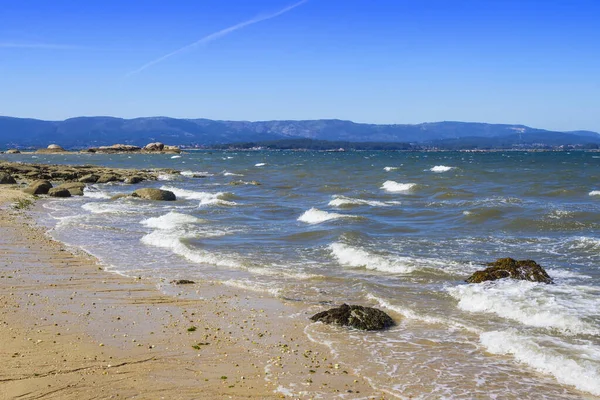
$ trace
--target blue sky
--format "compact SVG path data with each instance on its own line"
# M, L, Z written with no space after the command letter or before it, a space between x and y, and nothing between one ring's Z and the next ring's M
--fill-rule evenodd
M299 4L294 0L103 1L55 0L1 0L0 5L0 115L53 119L85 115L108 115L126 117L163 115L177 117L247 120L335 118L377 123L413 123L448 120L525 124L555 130L600 129L600 1L568 0L309 0ZM238 29L226 30L246 22Z

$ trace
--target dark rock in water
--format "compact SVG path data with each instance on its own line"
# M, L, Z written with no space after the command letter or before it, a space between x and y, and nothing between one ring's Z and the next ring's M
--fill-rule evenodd
M342 306L325 311L314 315L310 319L315 322L319 321L324 323L345 326L349 326L363 330L381 330L395 325L394 320L388 315L382 311L374 308L352 305L343 304Z
M53 187L51 183L49 181L45 180L39 180L30 184L27 188L23 189L24 192L32 195L47 194L49 190Z
M72 196L83 196L84 192L84 188L86 187L86 184L81 182L68 182L70 183L65 183L58 186L57 189L65 189L69 191Z
M71 197L71 193L68 189L56 187L57 188L53 188L48 191L48 195L52 197L57 197L64 198Z
M501 258L491 263L487 263L488 268L484 270L475 272L465 281L471 283L478 283L486 281L491 281L506 278L536 282L546 283L548 284L553 283L552 279L543 268L533 260L515 260L511 258Z
M10 174L6 173L0 173L0 184L14 184L18 183L16 181Z
M98 175L92 174L88 174L83 176L79 179L79 182L86 183L95 183L98 181L99 177Z
M126 178L125 179L125 183L130 184L136 184L143 181L144 180L142 177L134 175L135 176L130 176Z
M97 179L96 183L106 183L113 182L118 180L117 176L113 174L103 174Z
M173 192L159 189L149 188L145 188L143 189L139 189L133 192L132 195L133 197L137 197L149 200L166 201L175 201L176 197Z
M6 151L6 154L20 154L21 152L17 149L10 149Z
M195 282L190 280L182 279L178 280L175 280L171 281L172 284L177 285L191 284L195 284Z

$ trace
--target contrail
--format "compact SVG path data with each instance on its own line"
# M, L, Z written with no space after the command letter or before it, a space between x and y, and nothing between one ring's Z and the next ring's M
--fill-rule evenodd
M147 63L135 70L130 72L126 75L128 77L136 74L175 55L201 45L207 44L231 33L235 31L254 24L277 17L307 2L309 0L302 0L294 4L288 6L274 13L266 15L258 16L252 19L237 24L208 35L202 38L197 41Z

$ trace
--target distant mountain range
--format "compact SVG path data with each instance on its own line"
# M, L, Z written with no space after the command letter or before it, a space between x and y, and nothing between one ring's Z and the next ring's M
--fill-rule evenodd
M494 124L463 122L442 122L415 124L366 124L340 120L266 121L255 122L241 121L226 121L203 119L180 119L164 117L149 117L130 119L107 117L80 117L59 121L48 121L0 116L0 147L44 147L54 142L66 148L82 148L120 143L141 146L151 142L158 141L173 145L192 146L196 145L205 146L227 143L254 142L288 139L308 139L353 142L396 142L426 144L444 144L471 143L476 147L481 146L533 144L537 143L551 145L600 143L600 134L588 131L559 132L533 128L522 125Z

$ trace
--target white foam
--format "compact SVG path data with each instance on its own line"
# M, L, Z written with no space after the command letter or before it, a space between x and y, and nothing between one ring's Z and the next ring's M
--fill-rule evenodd
M275 297L281 297L281 289L277 288L273 288L271 284L261 284L247 280L226 280L222 282L225 285L249 291L260 293L265 293Z
M172 159L177 159L182 157L179 155L175 155L170 158Z
M310 224L316 224L332 220L347 218L358 218L357 216L353 215L342 214L323 211L319 210L315 208L311 208L302 214L297 220L303 222Z
M589 191L589 196L600 196L600 190L594 190L590 192Z
M169 249L175 254L179 255L195 263L212 265L233 268L241 268L242 264L238 260L228 257L198 249L190 249L183 241L187 239L195 238L200 236L205 237L214 237L223 236L229 232L215 230L191 231L181 228L176 229L159 229L142 237L141 242L147 245L156 247Z
M449 171L455 167L446 166L442 165L437 165L439 166L435 166L430 169L431 172L440 173L446 172Z
M242 174L234 173L230 172L224 172L223 175L226 176L245 176Z
M395 273L409 273L413 271L415 267L406 263L406 259L396 258L389 258L370 253L362 249L352 247L342 243L334 243L328 246L332 254L340 264L351 267L361 267L372 270Z
M376 301L381 307L386 308L402 315L406 318L424 322L429 324L438 325L449 326L456 329L463 329L473 333L480 334L482 331L474 327L469 326L462 323L446 319L420 314L408 308L392 304L388 301L379 297L370 294L367 294L367 299Z
M586 320L600 315L600 304L597 300L597 293L593 288L584 286L550 285L518 280L505 279L481 284L462 285L446 289L450 295L458 300L458 307L463 310L471 312L483 312L492 313L500 317L518 322L524 325L553 330L558 330L567 335L585 334L592 335L600 335L600 329Z
M82 208L94 214L131 214L139 212L139 205L133 206L130 204L126 204L115 202L108 203L104 202L91 202L91 203L82 204Z
M174 180L176 175L174 174L166 174L162 173L158 175L157 178L160 181L170 181Z
M384 166L384 171L389 172L394 170L398 170L400 168L398 167L394 167L386 166L385 168Z
M412 190L416 185L415 183L400 183L393 181L389 180L385 182L384 182L381 188L389 192L395 193L404 192L408 192Z
M582 236L573 238L571 243L569 249L573 250L576 249L589 250L593 252L600 251L600 238L586 237Z
M108 199L112 196L111 195L105 192L98 190L90 190L90 188L89 187L85 187L83 192L85 197L93 198L98 199Z
M232 201L224 200L228 197L233 195L231 193L221 192L214 193L193 191L169 186L162 186L161 189L170 191L174 193L177 197L190 200L200 200L200 206L214 205L227 206L234 206L238 204Z
M150 218L140 221L141 224L145 226L157 229L174 229L183 225L192 224L203 222L203 220L193 216L172 211L164 215L158 217L154 217Z
M367 205L377 207L384 207L389 206L393 204L401 204L398 202L384 202L372 200L366 200L347 197L339 195L335 195L332 200L328 204L329 206L338 207L350 206L355 205Z
M594 351L593 345L585 345L569 346L570 354L574 350L583 355L580 359L570 358L561 352L547 346L538 344L534 338L517 334L514 330L485 332L480 335L480 341L490 353L504 355L510 354L519 362L526 364L540 372L552 375L559 383L573 386L580 390L596 395L600 395L600 365L597 360L599 355L597 350Z
M196 177L209 177L214 175L212 174L207 172L197 171L185 170L180 172L180 175L187 177L193 178Z
M259 163L255 164L255 167L261 167L266 165L266 163Z

